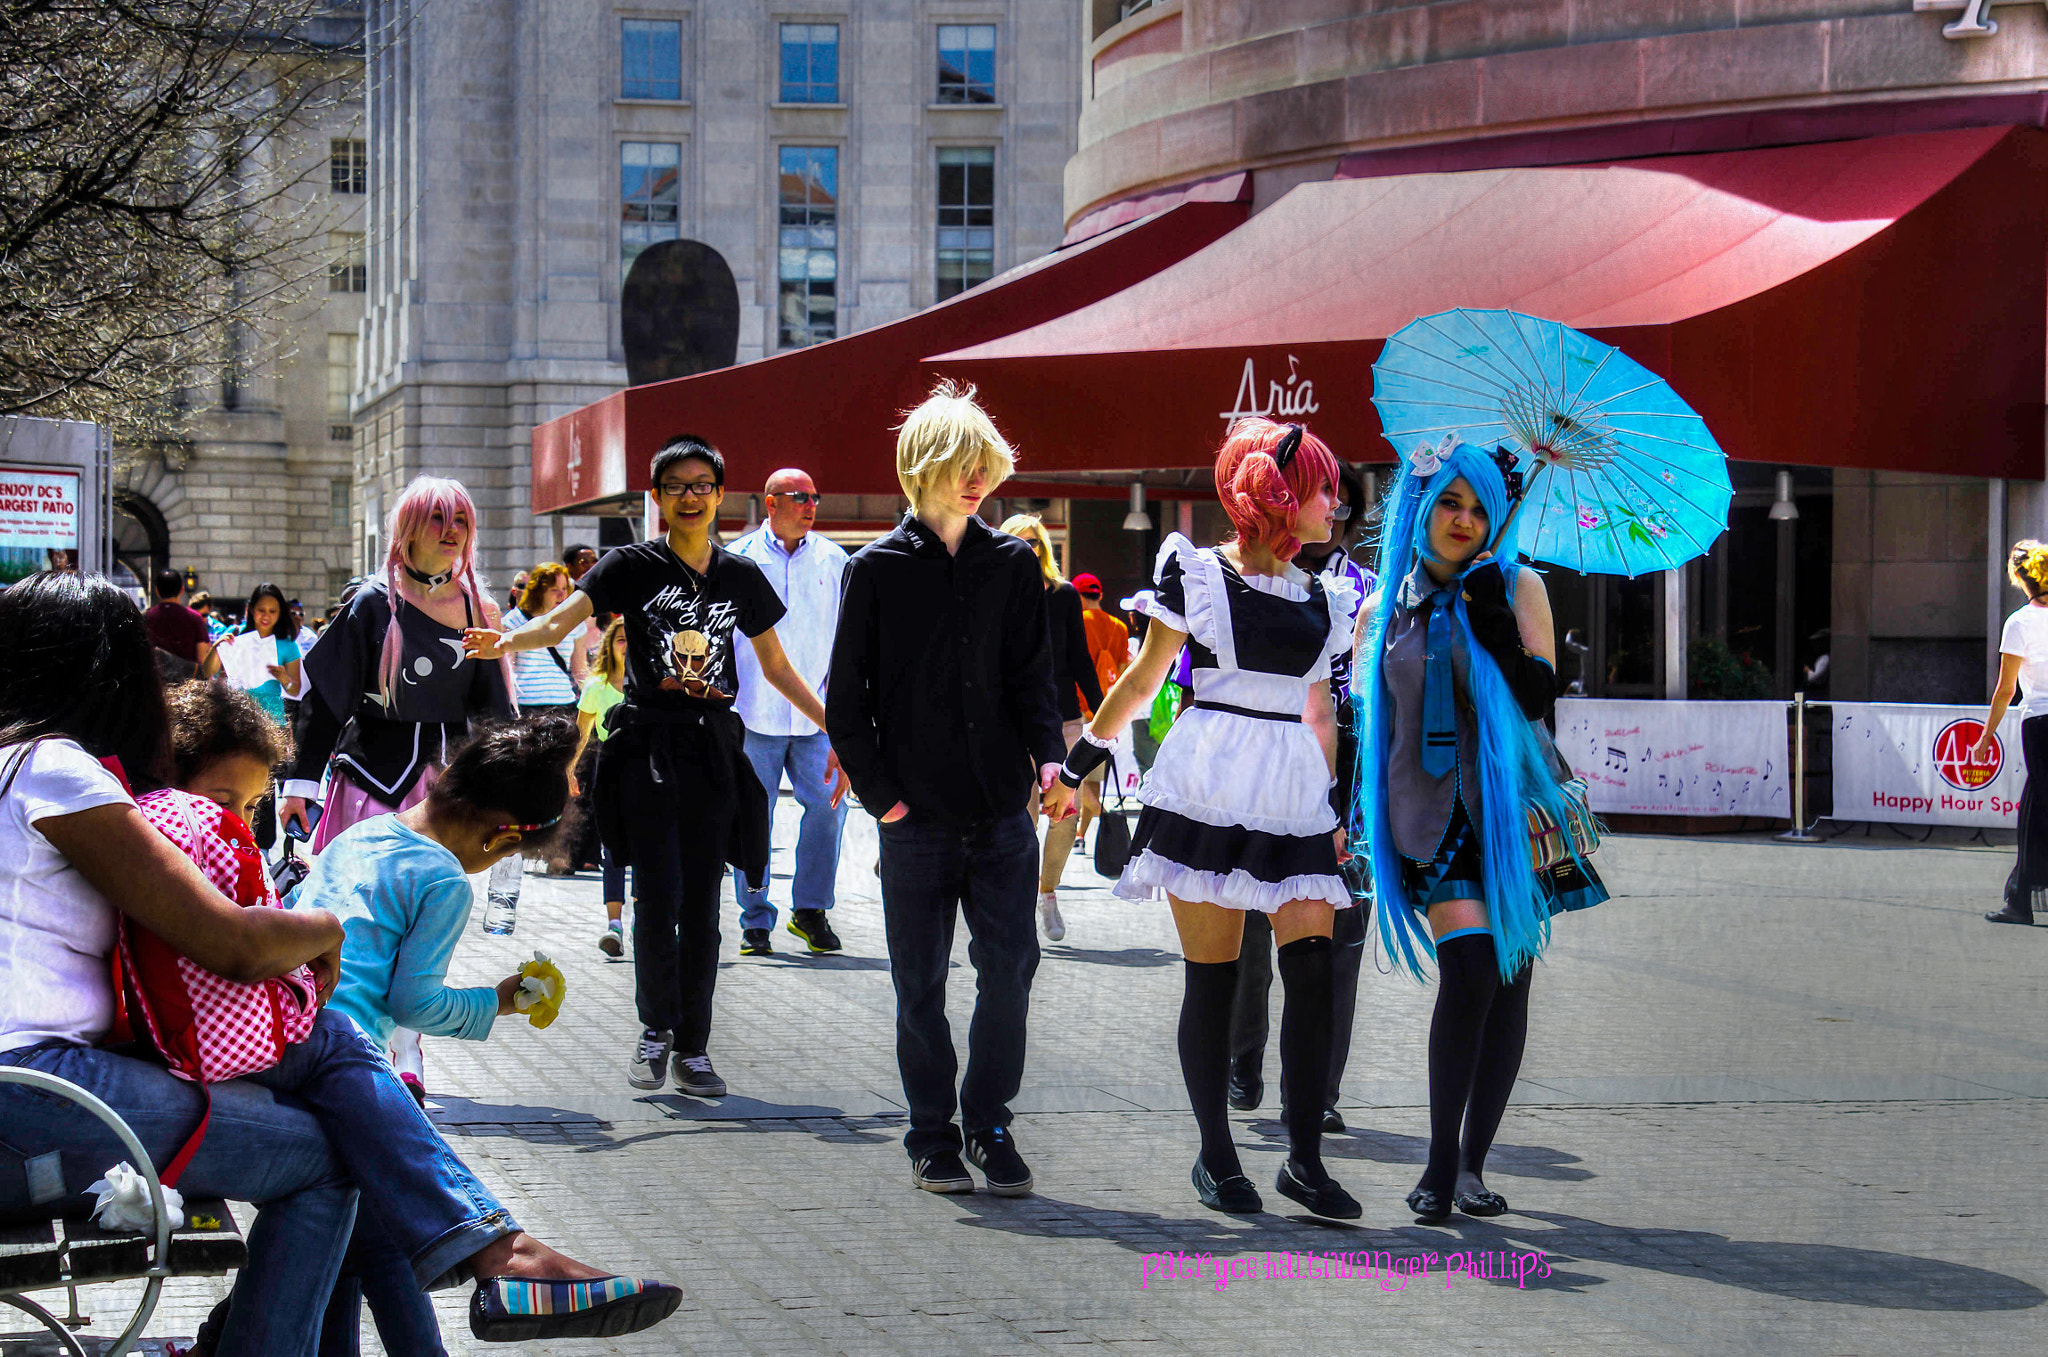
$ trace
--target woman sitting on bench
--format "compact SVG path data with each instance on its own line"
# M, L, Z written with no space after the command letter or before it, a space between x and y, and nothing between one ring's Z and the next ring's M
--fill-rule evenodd
M160 784L168 754L166 705L140 615L125 595L101 577L44 572L0 594L0 955L8 959L0 994L0 1063L41 1070L81 1086L109 1103L161 1164L194 1132L206 1101L201 1090L151 1061L98 1048L114 1017L109 961L118 912L149 928L195 962L228 978L251 983L310 964L326 994L336 980L343 929L328 912L237 908L142 817L123 778L140 791ZM268 1072L211 1086L211 1126L179 1185L187 1194L255 1202L259 1207L232 1308L216 1351L224 1357L310 1357L351 1230L358 1197L406 1252L424 1289L476 1280L471 1326L485 1339L536 1339L636 1331L664 1319L681 1301L676 1287L603 1275L530 1237L448 1148L372 1044L340 1015L323 1011L311 1035ZM86 1186L127 1154L109 1130L67 1102L13 1085L0 1087L0 1216L34 1210L82 1211Z

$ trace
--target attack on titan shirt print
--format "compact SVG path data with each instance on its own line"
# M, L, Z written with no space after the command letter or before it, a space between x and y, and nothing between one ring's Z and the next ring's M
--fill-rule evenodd
M738 688L733 675L733 632L739 618L736 604L723 600L711 601L678 585L661 589L645 606L650 633L667 639L660 661L663 673L659 686L663 691L724 702L732 701Z

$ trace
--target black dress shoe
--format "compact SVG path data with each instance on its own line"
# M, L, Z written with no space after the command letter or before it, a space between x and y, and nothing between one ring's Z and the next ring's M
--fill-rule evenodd
M1343 1120L1334 1108L1324 1110L1321 1126L1322 1134L1343 1134L1347 1129Z
M1251 1180L1241 1173L1217 1182L1198 1157L1190 1176L1202 1204L1210 1209L1229 1214L1251 1214L1263 1211L1263 1202Z
M1406 1204L1422 1224L1438 1224L1447 1219L1451 1213L1451 1204L1444 1193L1419 1187L1408 1194Z
M1305 1207L1313 1214L1336 1220L1358 1219L1362 1214L1362 1206L1332 1179L1326 1176L1320 1185L1312 1188L1297 1173L1293 1162L1290 1158L1283 1165L1276 1178L1276 1190Z
M1263 1078L1257 1075L1240 1075L1233 1071L1229 1080L1227 1096L1228 1105L1235 1110L1248 1111L1258 1109L1263 1099Z
M2031 913L2019 914L2003 909L1997 912L1988 913L1984 916L1987 921L1996 923L2015 924L2025 926L2032 926L2034 922Z
M1454 1199L1455 1205L1460 1212L1473 1217L1491 1217L1501 1215L1509 1209L1504 1197L1482 1186L1478 1191L1456 1193Z

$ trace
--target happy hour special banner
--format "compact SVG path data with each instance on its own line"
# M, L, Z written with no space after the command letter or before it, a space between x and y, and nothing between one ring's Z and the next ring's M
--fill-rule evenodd
M1555 704L1558 752L1588 784L1589 805L1597 813L1790 817L1786 705L1782 702L1573 699Z
M1971 760L1970 751L1981 735L1985 708L1923 704L1836 703L1833 707L1833 817L1839 820L2013 828L2025 774L2017 740L1996 736L1985 760ZM2018 722L2010 717L2003 728L2016 736Z

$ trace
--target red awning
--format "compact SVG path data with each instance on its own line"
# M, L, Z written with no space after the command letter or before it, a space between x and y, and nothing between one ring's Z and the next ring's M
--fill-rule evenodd
M1304 419L1349 460L1391 461L1370 402L1370 367L1385 337L1416 317L1457 306L1517 309L1593 332L1667 378L1704 417L1730 456L1764 462L2041 478L2048 335L2048 135L2029 128L1988 128L1576 167L1427 174L1302 185L1224 239L1120 293L1037 326L932 358L939 371L979 382L993 416L1040 470L1207 466L1228 420L1245 412Z
M1249 207L1237 202L1192 202L1040 258L936 307L828 343L698 375L624 390L534 429L533 504L535 512L563 511L646 490L652 452L679 432L710 438L727 459L727 480L734 487L759 487L777 467L801 465L830 493L897 495L893 426L928 393L936 376L922 355L994 338L1108 296L1216 241L1244 221Z

